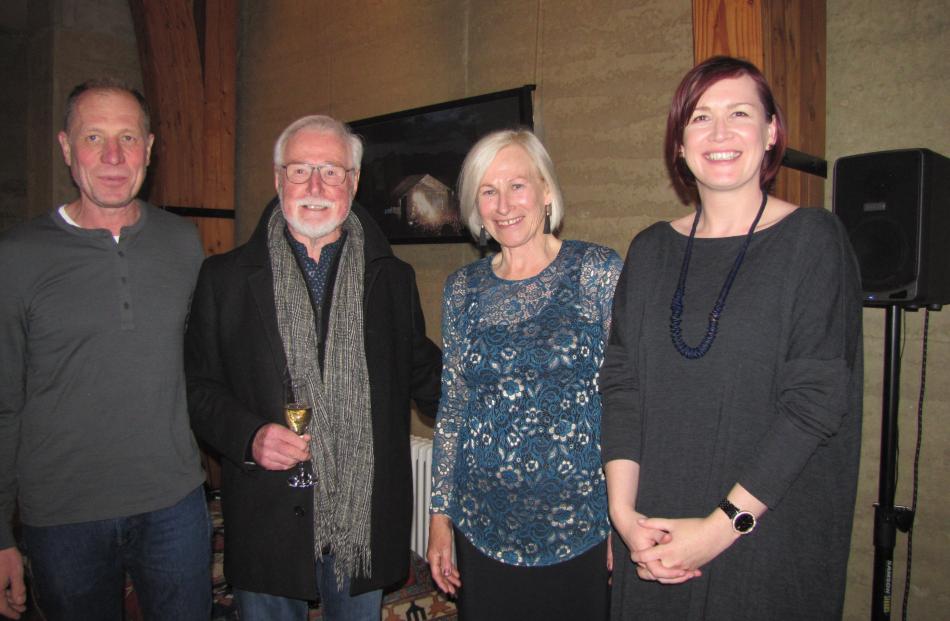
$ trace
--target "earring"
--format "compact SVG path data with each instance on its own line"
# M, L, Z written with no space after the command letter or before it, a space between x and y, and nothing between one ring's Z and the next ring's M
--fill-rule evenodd
M543 232L545 234L551 234L551 203L545 205L545 218Z
M486 230L483 224L480 229L478 240L478 248L485 248L487 245L487 241Z

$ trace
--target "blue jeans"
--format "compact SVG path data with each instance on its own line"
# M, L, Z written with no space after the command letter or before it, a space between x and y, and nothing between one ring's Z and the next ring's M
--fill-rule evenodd
M341 589L337 589L333 571L334 559L333 555L324 555L316 562L316 574L324 619L328 621L379 621L381 616L382 590L376 590L354 596L349 595L350 581L347 577ZM234 597L241 621L305 621L308 617L308 601L234 589Z
M23 526L23 537L30 564L34 597L41 612L49 621L122 621L126 572L130 575L145 619L151 621L182 620L208 621L211 610L211 524L202 487L198 487L175 505L164 509L126 517L47 527Z

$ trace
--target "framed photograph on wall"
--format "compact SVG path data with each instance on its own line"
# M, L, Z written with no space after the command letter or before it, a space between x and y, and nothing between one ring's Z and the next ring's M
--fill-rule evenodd
M350 122L352 129L364 139L365 146L356 200L373 215L392 244L471 242L471 236L461 219L456 191L457 178L465 156L477 139L494 130L521 127L533 128L532 84L518 88L462 99Z

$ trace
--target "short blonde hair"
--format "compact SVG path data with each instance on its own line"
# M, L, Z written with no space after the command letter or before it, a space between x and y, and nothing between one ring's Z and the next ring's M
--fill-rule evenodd
M552 197L551 206L551 231L557 230L561 223L564 211L563 200L551 158L543 145L533 132L527 129L497 130L481 138L471 149L464 160L458 182L458 193L462 219L468 227L473 237L477 238L483 224L477 206L478 189L483 176L499 152L506 147L513 145L519 146L529 155Z

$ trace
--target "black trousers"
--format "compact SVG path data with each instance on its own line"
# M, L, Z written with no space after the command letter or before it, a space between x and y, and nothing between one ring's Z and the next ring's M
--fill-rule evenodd
M457 560L462 583L459 593L458 605L460 621L524 621L528 620L549 621L599 621L607 619L609 608L609 590L606 564L607 546L605 541L577 557L550 566L528 567L508 565L490 558L478 550L456 530L455 539Z

